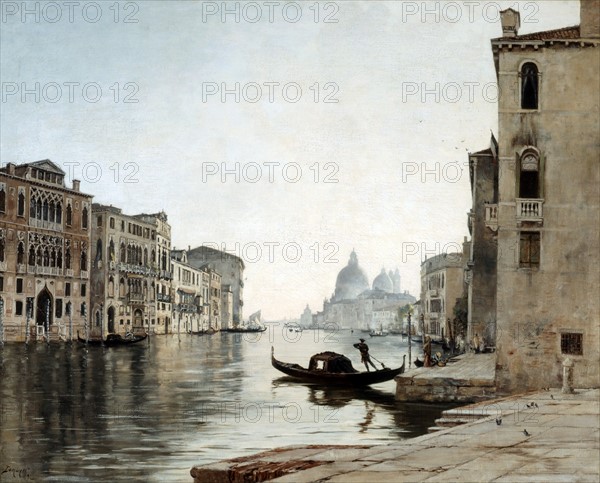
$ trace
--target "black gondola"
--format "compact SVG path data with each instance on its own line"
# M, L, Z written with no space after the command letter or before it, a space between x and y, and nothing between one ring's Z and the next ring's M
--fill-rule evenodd
M395 369L385 368L380 370L369 372L360 372L353 368L351 361L343 355L332 352L325 352L314 355L311 357L308 369L296 364L279 361L274 357L274 348L272 347L271 359L274 368L292 377L305 381L328 384L329 385L363 386L387 381L404 372L406 355L403 356L403 363L401 367ZM322 368L319 368L319 363L322 363Z
M128 337L124 337L119 334L109 334L105 340L94 338L87 340L87 342L85 338L81 338L78 331L77 335L79 342L90 345L103 345L111 347L112 346L119 346L133 344L145 340L148 336L147 334L139 335L132 335Z

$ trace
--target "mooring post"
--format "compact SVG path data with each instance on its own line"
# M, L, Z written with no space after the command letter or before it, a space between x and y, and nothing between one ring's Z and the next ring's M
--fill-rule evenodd
M571 394L574 392L573 385L573 367L574 363L570 358L566 358L562 363L563 369L563 384L561 392L565 394Z

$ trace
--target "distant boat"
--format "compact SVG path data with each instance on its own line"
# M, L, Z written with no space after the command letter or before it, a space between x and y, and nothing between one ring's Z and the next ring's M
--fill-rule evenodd
M79 342L86 344L93 345L104 345L109 347L127 345L136 343L145 340L148 336L147 334L139 335L131 335L123 337L119 334L113 334L115 333L108 334L106 340L95 338L86 340L85 338L80 337L78 331L77 335Z
M209 328L209 329L197 331L191 331L190 334L195 335L201 335L199 336L206 335L212 335L216 333L217 331L213 328Z
M276 369L294 378L304 381L319 383L323 383L329 385L341 385L351 387L363 386L387 381L404 372L406 355L403 356L403 363L401 367L394 369L386 368L379 370L368 372L360 372L353 368L351 361L343 355L332 352L325 352L313 355L310 360L309 370L297 364L278 361L274 356L274 349L272 346L272 366ZM322 363L322 368L318 368L319 363Z
M379 330L371 330L369 333L371 337L379 337L386 336L390 333L387 331L383 330L383 328L381 324Z
M248 323L221 330L222 332L229 333L258 333L266 331L267 327L261 324L261 310L249 315Z
M267 327L257 327L237 326L239 327L235 327L226 329L222 329L221 332L228 333L257 333L263 332L267 330Z

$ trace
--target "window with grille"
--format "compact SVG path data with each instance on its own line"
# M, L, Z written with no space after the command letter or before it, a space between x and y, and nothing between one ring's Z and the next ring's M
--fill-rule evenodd
M561 333L561 354L579 355L583 355L583 334L579 333Z

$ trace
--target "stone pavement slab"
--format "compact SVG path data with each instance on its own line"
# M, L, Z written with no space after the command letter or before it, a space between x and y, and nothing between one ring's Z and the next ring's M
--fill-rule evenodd
M473 412L485 416L491 403L495 406L493 415L468 423L416 438L388 445L374 446L356 446L290 447L191 469L197 483L271 481L285 483L331 482L336 483L400 481L435 481L554 482L567 481L600 482L600 406L598 402L600 390L578 390L574 395L564 395L556 390L519 395L471 406ZM236 472L239 464L252 466L259 477ZM262 459L265 465L275 464L277 473L269 474L269 467L261 468ZM501 425L495 421L500 413ZM281 473L283 467L288 473Z

